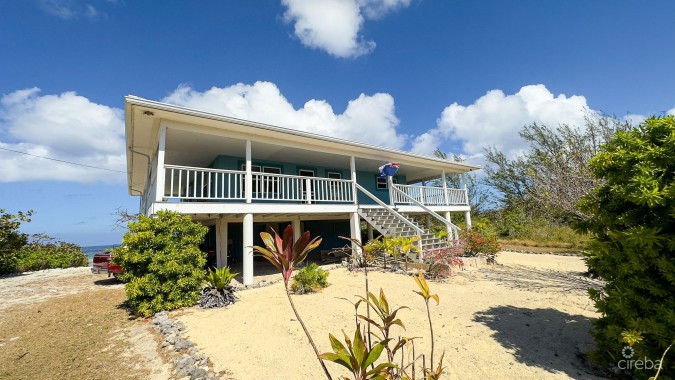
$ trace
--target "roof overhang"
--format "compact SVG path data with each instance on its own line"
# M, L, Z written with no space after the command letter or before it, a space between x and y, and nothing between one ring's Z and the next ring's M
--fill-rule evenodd
M158 144L159 126L164 125L170 126L167 142L167 163L171 163L172 158L178 161L181 151L184 157L192 156L196 161L200 154L212 160L219 151L224 152L223 146L230 141L251 139L254 143L254 155L258 153L267 154L266 159L297 156L301 153L316 158L318 165L337 157L347 158L352 156L356 158L357 170L376 170L377 166L387 162L396 162L401 163L400 173L407 176L409 181L422 181L439 177L441 170L450 173L463 173L480 169L479 166L450 161L435 157L430 157L394 149L301 131L219 115L132 96L126 96L125 101L125 122L127 157L127 170L129 195L139 195L143 190L147 181L149 163L156 152ZM211 161L194 162L198 165L207 166ZM347 161L332 166L338 168L344 165ZM285 151L272 148L280 146L285 147ZM197 145L203 148L194 149ZM192 136L189 140L184 137ZM202 133L197 135L191 132Z

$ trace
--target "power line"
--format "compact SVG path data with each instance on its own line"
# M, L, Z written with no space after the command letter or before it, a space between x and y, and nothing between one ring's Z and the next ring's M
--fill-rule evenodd
M84 167L114 172L123 173L127 173L124 171L116 170L88 165L57 159L49 157L41 156L32 154L25 152L10 149L2 147L0 149L11 152L30 156L49 160L69 164Z

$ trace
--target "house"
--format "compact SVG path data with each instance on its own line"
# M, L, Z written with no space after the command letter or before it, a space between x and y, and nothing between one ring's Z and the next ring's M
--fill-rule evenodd
M128 190L130 195L140 196L140 212L149 216L160 210L171 210L186 214L211 228L206 243L216 250L217 267L228 266L228 257L242 262L244 284L253 283L254 266L252 245L259 244L259 232L274 228L278 231L290 222L298 238L300 231L308 230L323 237L322 250L343 246L346 242L337 237L341 235L361 239L361 221L367 224L369 239L375 229L384 235L421 237L420 246L425 251L445 246L448 242L437 238L411 217L417 215L438 219L446 225L449 237L457 238L458 227L451 222L451 213L464 212L470 229L470 211L464 174L479 167L411 153L222 116L128 95L125 100ZM430 180L443 179L450 175L462 176L462 188L447 188L446 181L439 181L443 186L422 185ZM378 167L388 162L400 163L400 170L392 177L380 177Z

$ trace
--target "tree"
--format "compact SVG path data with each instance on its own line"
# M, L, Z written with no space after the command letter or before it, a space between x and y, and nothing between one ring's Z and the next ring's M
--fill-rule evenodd
M124 283L128 304L135 315L150 316L159 311L191 306L199 300L201 287L205 274L204 267L206 263L205 254L198 249L208 228L191 220L190 216L168 211L159 211L155 217L140 216L137 222L129 222L129 231L124 236L122 246L114 249L114 262L122 267L124 271L119 277Z
M623 348L622 333L635 330L643 337L642 341L634 345L635 357L657 360L675 338L675 117L669 116L661 118L651 117L632 131L619 131L590 162L589 168L601 184L584 197L579 206L581 211L590 217L578 223L577 228L592 235L587 261L589 269L605 280L606 284L601 291L589 291L601 316L594 324L594 335L597 345L594 357L604 363L616 364ZM675 376L675 357L665 360L662 372L665 378ZM634 372L637 377L647 377L645 370Z
M467 191L470 205L474 214L478 215L485 211L489 204L491 197L489 191L484 187L475 174L464 174L467 182ZM458 189L463 188L460 175L451 175L446 177L446 183L448 188L453 188ZM448 160L448 155L436 148L434 155L439 158ZM465 159L453 154L452 161L461 163L465 161ZM434 186L442 187L442 180L434 180Z
M602 144L608 142L616 132L630 130L630 125L610 116L587 114L584 126L573 126L562 124L555 128L535 123L523 127L519 134L529 145L529 149L517 158L509 159L495 147L490 147L485 150L487 161L492 164L484 168L487 174L486 183L501 193L503 205L513 207L524 206L538 213L545 213L556 216L560 215L577 219L588 219L588 215L575 206L579 200L603 182L591 174L588 166L589 160L598 153Z
M14 273L16 270L16 265L18 258L17 254L20 249L27 244L29 235L19 232L19 228L22 222L30 222L30 218L33 213L32 209L24 213L20 211L16 214L6 213L5 209L0 209L0 274Z

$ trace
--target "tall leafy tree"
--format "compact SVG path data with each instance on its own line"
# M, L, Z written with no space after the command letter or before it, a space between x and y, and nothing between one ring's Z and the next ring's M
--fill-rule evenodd
M589 269L607 281L602 291L591 291L591 297L602 316L594 323L594 335L598 347L594 357L605 363L616 365L623 347L622 334L632 330L641 334L643 340L634 346L636 357L658 360L669 345L675 341L675 117L670 116L661 118L651 117L634 130L618 132L590 162L589 169L602 183L582 199L580 209L588 218L578 224L578 229L593 236L587 260ZM675 358L671 354L665 361L661 374L665 378L675 377ZM635 371L636 377L647 377L647 371Z

